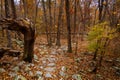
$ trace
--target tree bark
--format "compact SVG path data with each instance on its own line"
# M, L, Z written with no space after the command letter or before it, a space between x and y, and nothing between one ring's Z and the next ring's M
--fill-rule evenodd
M56 3L57 5L56 0L54 0L54 34L56 31L56 9L57 9L56 5ZM57 41L56 40L56 35L54 35L53 38L53 42Z
M99 21L101 22L102 21L102 17L103 5L104 0L99 0L98 2L99 14Z
M9 0L4 0L5 2L5 12L6 18L10 18L10 13L9 4ZM8 47L12 48L12 44L10 32L7 30L6 29L8 43L7 46ZM7 25L6 24L6 26L7 26Z
M52 20L51 7L51 0L48 0L49 6L49 25L50 29L49 27L50 31L49 37L49 41L48 45L51 46L52 46L52 37L51 33L52 29Z
M0 14L0 18L3 18L3 0L1 0L1 7L0 5L1 10L0 11L1 11ZM4 37L4 31L2 27L2 37Z
M25 30L24 37L24 53L23 58L25 61L32 62L33 55L34 51L33 53L35 39L35 32L31 27L29 24L29 28Z
M48 31L48 23L46 15L45 4L44 0L42 0L42 3L44 16L45 27L47 39L48 44L49 44L49 40Z
M18 18L17 17L15 5L14 0L11 0L11 6L13 18L14 19Z
M14 0L11 0L11 4L12 16L13 19L16 19L17 17L16 11L15 4ZM18 33L15 33L15 39L19 38L17 39L21 40L21 36L20 32L16 32ZM18 34L18 38L17 36Z
M57 31L57 38L56 45L59 46L61 45L60 40L60 27L61 23L62 11L63 3L65 3L61 0L59 10L58 22Z
M76 19L77 7L76 9L77 4L77 0L75 0L74 7L74 34L76 30ZM75 35L73 35L73 40L75 37Z
M28 13L27 9L26 5L27 6L26 0L22 0L23 4L24 12L24 18L27 18L27 13Z
M66 15L67 25L68 35L67 33L68 43L68 52L71 53L72 53L72 49L71 40L71 32L70 19L70 4L69 0L65 0L65 4L66 8L65 7L66 11Z

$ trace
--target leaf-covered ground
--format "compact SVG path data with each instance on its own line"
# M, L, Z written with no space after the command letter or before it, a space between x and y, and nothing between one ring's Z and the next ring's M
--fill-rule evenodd
M74 54L74 50L73 53L67 53L67 45L66 40L63 39L62 42L62 46L60 47L55 46L49 47L45 45L46 43L46 42L45 38L38 37L36 41L34 52L34 58L33 63L29 63L22 61L21 56L22 58L22 54L18 57L14 57L6 55L3 56L0 60L0 80L120 80L120 69L119 71L120 63L119 57L118 60L113 64L112 60L114 59L114 58L110 56L106 56L103 60L101 68L98 69L96 74L91 72L94 68L93 60L92 59L93 55L92 52L87 52L86 45L87 47L87 41L85 41L79 42L78 54ZM73 49L75 48L75 43L72 43Z

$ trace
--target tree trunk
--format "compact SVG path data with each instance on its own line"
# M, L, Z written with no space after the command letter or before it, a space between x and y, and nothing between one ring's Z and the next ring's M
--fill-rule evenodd
M77 7L76 9L77 4L77 0L75 0L74 7L74 34L76 31L76 17ZM73 38L75 42L75 35L73 35Z
M67 33L68 43L68 52L71 53L72 53L72 49L71 40L71 33L70 20L70 4L69 0L65 0L66 11L66 15L67 25L68 35Z
M98 1L99 13L99 21L101 22L102 21L102 17L103 5L104 0L100 0Z
M27 6L26 0L22 0L23 4L24 12L24 18L27 18L27 13L28 13L27 9L26 5Z
M51 7L51 0L49 0L48 4L49 2L49 25L50 29L49 27L50 31L49 29L50 32L49 37L49 41L48 45L51 46L52 46L52 37L51 33L52 29L52 20Z
M56 45L59 46L61 45L60 40L60 27L61 23L62 11L63 3L65 3L61 0L61 1L60 5L59 10L58 22L57 31L57 38Z
M9 4L9 0L5 0L5 12L6 18L10 18L10 13ZM8 47L12 48L12 43L11 38L10 31L6 30L8 43L7 46Z
M104 0L98 0L98 4L99 12L99 23L103 22L102 21L102 15L103 17L102 13L103 9L103 4ZM98 47L97 47L94 53L94 54L93 60L97 60L96 59L98 51ZM101 43L101 40L97 40L97 44Z
M1 0L1 7L0 5L1 10L0 14L0 18L3 18L3 0ZM2 27L2 37L4 37L4 31Z
M56 30L56 0L54 2L54 26L53 30L55 31L53 31L55 34ZM57 41L56 40L56 35L54 34L53 38L53 42Z
M11 5L12 13L13 17L12 15L13 19L16 19L17 18L15 5L14 0L11 0Z
M48 23L46 15L45 4L44 0L42 0L42 3L44 16L45 27L47 39L48 44L49 44L49 40L48 29Z
M30 27L29 27L24 34L24 53L23 58L25 61L32 62L33 55L34 51L33 53L35 39L35 34L34 30Z
M38 7L40 0L37 2L37 0L35 0L35 9L34 13L35 11L34 16L34 20L33 27L35 28L36 21L38 12Z
M94 53L93 60L96 60L98 51L98 48L96 48Z
M54 5L54 27L56 23L56 0L55 0Z
M78 5L80 13L80 19L81 17L80 24L82 21L82 27L80 29L81 34L80 37L81 41L83 41L83 35L85 26L84 21L84 13L82 9L82 5L81 7L82 3L82 1L79 1L79 7Z
M17 17L16 11L15 4L14 0L11 0L11 4L12 16L13 19L16 19ZM17 37L20 41L21 40L21 36L20 32L16 32L18 33L15 33L15 37L17 40ZM18 38L17 36L18 34Z

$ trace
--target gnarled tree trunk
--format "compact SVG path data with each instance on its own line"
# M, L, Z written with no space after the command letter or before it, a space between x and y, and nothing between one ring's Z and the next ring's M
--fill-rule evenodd
M34 45L35 39L35 30L33 30L29 25L29 28L25 30L24 37L24 53L23 58L25 61L32 62L33 54Z
M12 30L20 32L24 35L24 49L23 60L28 62L32 62L33 54L34 47L35 37L35 29L33 28L32 27L31 23L28 21L24 19L15 20L13 19L3 19L5 20L0 20L1 25L2 24L6 24L9 26L5 28L9 29L7 30Z

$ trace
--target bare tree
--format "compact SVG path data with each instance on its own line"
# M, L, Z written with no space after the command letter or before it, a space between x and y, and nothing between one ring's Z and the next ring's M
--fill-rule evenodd
M22 0L23 4L24 12L24 18L27 18L27 13L28 13L27 9L26 5L27 7L27 3L26 0Z
M3 0L1 0L0 4L1 3L0 9L1 7L0 18L3 18ZM4 31L2 27L2 37L4 37Z
M102 17L103 5L104 0L98 0L98 4L99 12L99 21L101 22L102 21Z
M77 7L76 9L77 5L77 0L75 0L74 5L74 34L76 31L76 17ZM75 38L75 35L73 35L73 38Z
M12 18L14 19L18 18L17 17L16 11L15 4L14 0L10 0L11 2L11 6ZM18 38L20 41L21 39L21 33L20 32L16 32L15 34L15 38ZM17 36L18 36L19 37L17 37Z
M49 40L48 29L48 24L46 12L45 8L45 4L44 0L42 0L42 3L44 16L45 27L47 39L48 44L49 44Z
M58 46L62 45L60 43L60 29L61 21L62 13L63 3L65 3L61 0L59 10L58 22L57 31L57 38L56 45Z
M50 26L49 30L50 28L49 33L49 41L48 45L51 46L52 44L52 37L51 33L52 29L52 20L51 7L51 0L48 0L49 6L49 28Z
M76 22L77 10L77 0L75 0L74 7L74 33L76 33ZM79 36L78 35L80 34L76 35L78 34L74 34L73 37L74 40L75 38L76 45L75 50L75 54L77 54L78 44L78 40ZM79 29L78 30L79 32Z
M13 19L16 19L17 18L15 5L14 0L11 0L11 7L12 11Z
M9 4L9 0L4 0L5 4L5 12L6 18L10 18L10 13ZM7 46L11 48L12 48L12 44L10 32L9 30L6 30L8 42L8 45Z
M71 32L70 19L70 4L69 0L65 0L65 8L66 6L65 11L66 9L66 15L67 25L68 35L67 33L68 43L68 52L71 53L72 51L71 38Z

